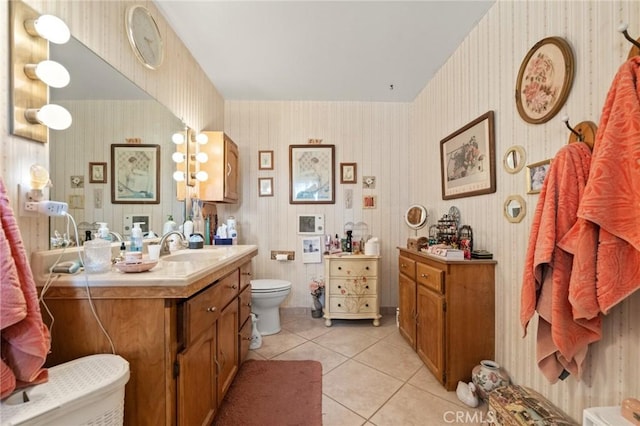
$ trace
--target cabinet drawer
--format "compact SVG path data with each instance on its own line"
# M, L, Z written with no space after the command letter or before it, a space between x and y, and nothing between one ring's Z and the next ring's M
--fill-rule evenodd
M441 270L421 263L417 263L416 266L417 282L423 285L440 293L444 293L444 281L443 276L444 272Z
M333 295L351 296L372 295L377 295L377 280L364 277L357 279L331 279L329 286L329 292Z
M376 276L377 272L377 260L352 260L333 260L330 265L330 275L332 276Z
M249 317L251 310L251 287L247 286L239 295L239 325L242 326Z
M340 313L351 313L355 314L360 313L368 313L377 312L377 297L340 297L332 296L330 299L330 310L331 314Z
M252 266L251 262L248 262L240 266L240 290L244 289L245 288L249 285L252 278Z
M187 345L195 340L207 329L213 327L218 318L223 307L222 303L223 297L221 289L216 285L212 285L201 293L193 297L185 302L184 320L186 337L185 342Z
M416 271L416 262L413 260L399 255L399 271L411 279L415 281Z
M240 271L236 270L221 279L214 285L221 288L222 296L222 307L226 306L227 304L238 296L239 290L239 272Z

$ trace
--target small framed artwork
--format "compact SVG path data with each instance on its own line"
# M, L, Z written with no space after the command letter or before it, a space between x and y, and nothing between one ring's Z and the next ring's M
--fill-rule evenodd
M527 165L527 172L526 176L527 180L527 194L533 194L540 193L545 179L549 170L551 163L551 158L543 161L538 162Z
M340 163L341 176L340 183L343 184L352 184L357 183L357 163Z
M160 145L134 144L111 144L111 196L113 204L160 204Z
M259 170L272 170L274 169L273 160L273 151L271 150L269 151L259 151Z
M363 196L363 208L366 209L375 209L377 205L377 200L376 196L367 195L369 196Z
M289 160L290 192L290 204L335 204L335 145L308 144L306 145L290 145Z
M375 189L376 185L376 177L374 176L363 176L363 188L366 189Z
M71 188L84 188L84 176L78 175L73 175L71 176L70 177L70 184Z
M320 236L306 236L302 238L302 254L303 263L322 263L322 242Z
M559 112L568 97L572 85L574 74L574 57L571 47L567 41L560 37L548 37L537 42L529 51L522 62L518 73L515 93L517 109L522 119L529 123L540 124L549 120Z
M442 199L447 200L496 192L495 160L494 115L492 110L487 112L440 141L441 167Z
M273 190L273 179L274 178L271 177L267 178L258 178L258 182L259 194L260 197L270 197L274 195Z
M89 179L90 183L107 183L107 162L89 162Z

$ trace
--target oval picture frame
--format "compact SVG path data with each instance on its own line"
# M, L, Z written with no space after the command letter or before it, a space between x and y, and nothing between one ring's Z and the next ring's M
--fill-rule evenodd
M574 76L574 56L571 47L567 41L560 37L549 37L539 41L529 50L520 67L517 79L515 94L517 108L522 119L529 123L540 124L548 121L558 113L566 101L572 85Z

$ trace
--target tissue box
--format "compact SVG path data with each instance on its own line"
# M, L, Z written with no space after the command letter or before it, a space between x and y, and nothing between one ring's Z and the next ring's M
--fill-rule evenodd
M214 245L236 245L237 243L237 238L221 238L215 237L214 240Z

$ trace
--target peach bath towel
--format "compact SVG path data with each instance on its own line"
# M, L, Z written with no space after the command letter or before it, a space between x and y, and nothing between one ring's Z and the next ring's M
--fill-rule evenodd
M10 206L4 182L0 178L0 328L2 360L0 364L0 399L9 395L18 387L48 381L47 370L42 368L50 348L50 336L48 328L43 323L35 284L17 223Z
M637 211L640 204L640 87L638 83L640 76L640 57L633 57L621 66L608 93L595 141L589 180L579 207L577 223L560 245L575 256L570 287L570 298L574 311L574 318L593 318L602 313L607 314L611 308L640 288L640 216Z
M537 335L537 363L542 372L551 383L555 383L565 370L580 378L589 343L599 340L601 336L601 322L599 317L592 320L574 320L569 299L569 285L572 272L573 256L556 245L576 223L578 207L589 175L591 152L585 143L574 143L565 146L559 150L552 162L542 187L534 215L527 251L523 281L520 318L525 334L530 320L537 310L539 317Z

